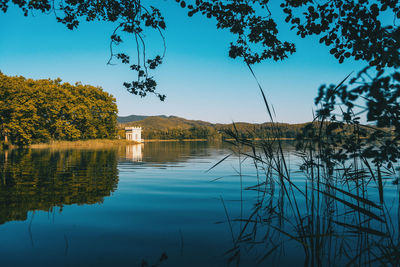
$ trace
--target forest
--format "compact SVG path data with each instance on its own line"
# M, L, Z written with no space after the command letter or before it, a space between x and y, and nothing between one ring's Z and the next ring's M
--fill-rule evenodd
M124 138L124 127L135 126L143 127L142 138L146 140L172 140L195 139L222 140L231 138L229 131L236 129L242 138L267 138L272 136L272 125L269 123L264 123L258 124L241 122L226 124L216 123L216 124L205 121L195 120L191 120L175 116L167 116L163 115L157 116L142 116L133 115L126 117L117 117L119 131L117 132L121 138ZM295 138L304 125L302 124L292 124L280 123L279 127L285 138Z
M279 123L253 123L239 122L227 124L223 124L219 123L215 124L209 122L196 120L190 120L174 116L140 116L132 115L128 117L117 117L119 131L117 132L121 138L124 138L124 127L135 126L143 127L142 138L146 140L174 140L195 139L222 140L231 139L235 136L242 139L274 139L278 133L281 139L299 139L308 138L307 135L311 129L314 131L319 128L319 124L310 122L297 124ZM337 132L340 128L349 135L353 129L347 125L341 125L335 122L327 123L333 129ZM369 136L374 132L375 127L368 125L360 125L362 130L359 131L364 137ZM135 118L135 121L129 121L129 117Z
M22 146L38 143L48 142L54 140L79 140L105 138L115 138L116 132L117 107L115 98L101 88L79 83L72 85L68 83L62 83L61 79L47 79L35 80L22 77L11 77L0 73L0 137L4 142Z
M150 129L144 129L142 136L145 139L173 140L194 139L221 140L229 139L233 137L228 133L231 131L237 131L239 137L242 138L256 139L269 138L273 136L273 128L267 124L260 124L240 123L236 125L230 124L215 125L214 127L198 126L194 126L188 129L178 128L160 130ZM279 126L282 133L282 138L295 138L300 132L302 126L296 125L283 124Z

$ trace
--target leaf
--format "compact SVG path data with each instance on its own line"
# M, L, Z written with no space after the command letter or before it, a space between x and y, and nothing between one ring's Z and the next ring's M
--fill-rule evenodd
M362 202L366 204L374 207L378 209L381 209L381 206L378 205L374 203L374 202L362 197L358 196L346 191L333 186L333 185L326 184L321 182L321 184L322 184L335 190L341 193L357 200L358 201Z
M347 206L351 208L355 211L362 213L368 216L381 222L385 222L384 221L382 218L368 210L363 208L359 207L356 205L344 200L337 197L326 192L317 190L319 192L337 201L342 203Z
M226 156L215 164L210 168L206 171L205 170L206 174L208 172L217 166L233 154L230 154Z
M370 228L364 227L357 225L353 225L345 223L332 220L333 223L340 225L344 227L350 228L356 230L358 231L356 232L364 232L366 233L375 235L384 237L388 235L380 231Z

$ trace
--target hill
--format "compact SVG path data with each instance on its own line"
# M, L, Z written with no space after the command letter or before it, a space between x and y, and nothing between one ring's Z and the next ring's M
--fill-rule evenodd
M136 126L140 126L147 130L161 130L182 129L189 129L195 127L213 127L214 125L208 122L197 120L189 120L182 118L174 116L142 116L145 117L141 120L137 120L118 124L123 127ZM131 115L133 116L127 116L134 118L139 116Z
M198 120L190 120L174 116L144 116L133 115L125 117L120 117L119 122L120 134L122 138L124 134L123 127L138 126L143 127L143 133L142 135L144 139L160 139L164 140L173 139L222 139L230 137L227 131L234 129L233 124L214 124L209 122ZM252 138L267 138L272 136L273 132L271 123L262 123L260 124L254 123L239 122L234 124L241 137ZM291 124L281 123L276 125L278 125L283 137L288 138L294 138L305 124Z
M151 116L139 115L130 115L128 116L118 116L117 118L117 122L120 123L127 123L131 122L144 120L146 118ZM168 116L163 115L155 116L156 117L168 118L166 117Z
M280 138L287 138L292 139L302 135L310 133L310 130L314 131L319 128L319 122L297 124L279 123L275 123L273 128L271 123L254 123L238 122L234 124L214 124L209 122L198 120L190 120L174 116L143 116L132 115L124 118L136 119L133 121L118 124L119 132L120 137L124 138L125 134L123 128L130 126L139 126L143 128L142 137L144 139L176 140L189 139L209 139L218 140L232 138L229 132L235 132L241 138L259 138L266 139L275 137L278 130ZM350 125L346 125L342 127L344 131L349 133L353 130ZM367 127L362 127L365 132L371 135L373 127L369 126ZM332 124L332 127L327 128L340 130ZM303 131L305 126L308 130ZM137 120L142 116L142 120Z

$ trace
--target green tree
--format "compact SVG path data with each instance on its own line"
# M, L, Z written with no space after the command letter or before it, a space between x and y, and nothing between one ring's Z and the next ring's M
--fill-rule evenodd
M28 86L22 78L9 79L5 79L5 76L0 73L0 120L1 134L5 142L9 140L20 145L25 145L31 143L31 138L35 131L35 127L38 119L35 105L31 96L32 92L32 88Z
M34 80L21 77L9 77L0 73L0 135L4 140L9 138L12 143L20 145L28 145L33 142L46 142L50 140L70 140L104 138L114 138L116 134L116 123L117 109L115 98L100 88L87 85L62 83L60 79L54 80Z

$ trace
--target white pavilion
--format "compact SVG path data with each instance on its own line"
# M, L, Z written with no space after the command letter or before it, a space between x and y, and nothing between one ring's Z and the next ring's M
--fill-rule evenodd
M142 128L140 127L125 127L126 140L134 141L138 142L142 142L141 134L142 130Z

